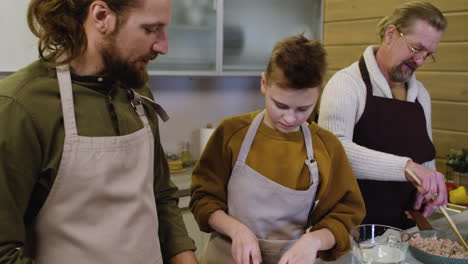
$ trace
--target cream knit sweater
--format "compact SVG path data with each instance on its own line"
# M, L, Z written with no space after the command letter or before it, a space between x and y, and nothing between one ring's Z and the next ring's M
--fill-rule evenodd
M345 149L357 179L385 180L390 181L406 181L403 170L409 157L398 156L370 149L356 144L352 141L353 137L354 128L362 115L365 107L366 99L366 88L359 69L358 61L349 66L339 71L329 80L323 92L321 100L319 116L319 125L333 132L341 141ZM376 46L368 46L364 53L364 57L369 73L373 89L373 95L388 98L393 98L390 88L385 78L378 67L375 57ZM430 95L422 84L413 75L408 82L407 101L413 102L417 99L422 106L424 111L427 123L427 131L429 136L432 140ZM433 160L422 164L430 168L435 169L435 162Z

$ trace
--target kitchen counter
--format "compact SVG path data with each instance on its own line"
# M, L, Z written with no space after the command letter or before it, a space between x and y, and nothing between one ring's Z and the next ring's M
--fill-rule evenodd
M189 190L190 186L193 167L187 167L184 171L173 173L171 173L171 179L174 183L179 189L179 198L180 196L179 204L180 208L184 209L188 208L188 204L190 199L189 194L190 196ZM468 210L459 213L450 215L459 229L461 233L468 233ZM446 230L450 229L450 227L443 215L435 213L429 220L434 229L439 230ZM320 263L347 264L351 263L351 253L348 253L336 261L330 262L319 260L315 263ZM408 249L407 255L406 264L423 264L412 256L410 251ZM405 230L409 233L418 231L418 227L415 227L407 230Z
M452 219L457 226L461 233L468 234L468 210L467 210L460 213L451 215ZM435 230L449 230L450 227L446 219L443 216L439 218L431 221L430 222ZM336 260L338 261L328 262L320 260L315 263L326 263L343 264L347 264L351 263L351 253L349 253ZM406 261L405 264L424 264L414 258L408 249ZM409 233L419 231L418 227L414 227L405 231Z
M188 168L184 168L184 171L172 173L170 177L174 184L178 187L179 191L179 197L183 197L188 196L190 195L189 190L191 182L192 171L193 167L186 167Z
M172 173L170 177L173 183L178 187L179 191L179 204L178 204L181 209L182 216L187 229L189 235L195 242L197 249L195 253L198 258L202 250L209 239L209 234L204 232L200 231L198 225L195 220L193 215L188 207L190 200L190 195L189 190L190 186L193 167L186 167L183 171Z

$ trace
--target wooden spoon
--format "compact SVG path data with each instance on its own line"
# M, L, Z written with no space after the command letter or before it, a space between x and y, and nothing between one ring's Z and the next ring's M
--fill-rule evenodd
M421 213L420 211L413 210L409 210L410 215L412 216L414 221L415 221L417 226L420 231L427 230L433 230L433 228L431 224L428 221Z
M466 242L464 240L455 224L447 212L444 206L439 206L440 211L441 211L447 220L450 226L454 232L457 236L460 241L467 250L468 250L468 246ZM421 185L421 181L417 176L411 169L407 168L405 168L405 170L414 180L418 185Z

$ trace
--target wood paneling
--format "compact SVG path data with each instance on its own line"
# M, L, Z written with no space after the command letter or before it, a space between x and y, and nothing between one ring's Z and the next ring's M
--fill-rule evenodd
M373 19L369 20L348 21L336 22L329 22L324 24L324 42L328 45L338 45L361 44L375 44L379 43L379 38L377 34L376 26L379 20L380 19Z
M434 129L449 130L461 132L468 132L468 103L445 102L437 101L432 101L432 126Z
M348 66L359 59L366 47L366 45L352 45L350 46L325 46L328 56L328 68L331 70L339 70L343 68Z
M437 63L425 64L418 70L423 71L449 71L468 72L468 43L441 43L438 48L435 56L437 60Z
M436 161L436 167L437 171L441 172L442 173L446 176L447 176L447 167L445 163L446 163L446 159L437 158Z
M457 101L460 102L468 102L468 73L466 72L461 73L441 72L428 72L418 71L416 74L418 80L421 81L428 90L433 100Z
M395 7L405 2L410 2L407 0L388 0L384 1L364 0L325 0L325 8L324 16L326 22L331 21L354 20L358 19L382 17L390 14ZM467 0L428 0L433 4L439 8L443 12L468 11Z
M381 18L376 19L371 19L351 21L328 22L324 24L324 42L328 45L373 44L379 43L379 39L377 31L377 25ZM468 20L468 12L448 14L446 16L448 22L448 27L445 32L443 37L442 42L465 41L468 41L468 27L465 25Z
M468 133L457 132L441 130L433 130L433 140L435 147L437 151L437 157L445 159L449 153L450 148L457 149L468 148Z
M443 37L442 42L459 41L468 41L468 29L467 25L468 17L468 12L465 11L460 13L446 14L447 22L448 22L448 26L445 31ZM468 7L468 1L465 0L465 6Z
M464 72L468 71L468 48L468 43L441 43L436 54L437 63L425 64L417 71L449 71ZM336 70L349 66L353 62L357 60L366 48L366 45L354 45L332 46L325 45L328 53L329 65L329 69Z

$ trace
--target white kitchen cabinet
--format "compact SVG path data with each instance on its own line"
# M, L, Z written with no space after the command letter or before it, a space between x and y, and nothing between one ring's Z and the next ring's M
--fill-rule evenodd
M321 0L173 0L173 14L171 23L168 27L169 41L169 54L161 56L147 66L151 75L187 75L210 76L259 76L265 69L274 44L285 37L303 32L307 38L322 40L322 16L323 4Z
M195 73L211 73L216 72L217 32L218 29L217 16L218 5L211 0L173 0L172 19L168 27L169 51L168 55L162 55L148 65L148 70L153 74L169 73L169 75L191 72Z

